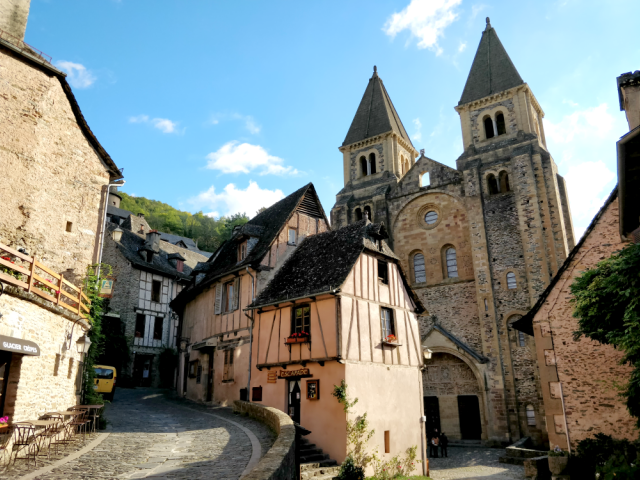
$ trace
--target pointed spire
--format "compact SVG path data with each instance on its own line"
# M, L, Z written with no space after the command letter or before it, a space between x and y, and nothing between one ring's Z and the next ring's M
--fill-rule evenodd
M499 39L495 30L491 25L489 17L486 17L486 28L485 28L460 100L459 105L467 103L514 87L524 83Z
M373 72L343 144L348 145L386 132L393 131L410 143L410 139L390 98L378 74L376 66L373 66Z

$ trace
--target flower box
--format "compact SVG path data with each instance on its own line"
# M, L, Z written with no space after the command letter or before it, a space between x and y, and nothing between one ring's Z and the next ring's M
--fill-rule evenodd
M289 337L285 339L285 343L288 344L302 343L306 343L310 342L310 336L304 336L302 337Z

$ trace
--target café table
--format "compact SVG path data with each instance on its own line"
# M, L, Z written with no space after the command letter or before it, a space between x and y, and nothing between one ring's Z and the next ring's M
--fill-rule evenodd
M41 429L43 430L35 433L36 449L36 455L39 455L46 442L47 449L47 457L50 458L50 450L51 440L54 435L58 433L56 427L60 420L29 420L24 423L30 424L36 428L36 430Z
M48 412L47 415L59 415L63 417L75 417L84 414L84 411L78 410L79 411L69 410L65 410L67 411L62 411ZM64 426L66 434L65 436L66 438L65 443L69 441L73 434L73 425L71 425L71 421L66 421L68 422L64 422Z
M98 410L102 409L104 406L104 404L94 404L92 405L79 405L79 407L86 407L90 409L89 415L92 419L92 432L95 433L96 429L96 424L100 415L98 414Z

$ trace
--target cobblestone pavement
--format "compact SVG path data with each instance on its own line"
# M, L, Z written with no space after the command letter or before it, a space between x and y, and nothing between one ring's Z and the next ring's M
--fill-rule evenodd
M141 478L174 480L221 479L238 479L248 464L252 453L252 444L249 436L236 423L251 431L260 443L262 456L266 453L275 439L275 435L263 424L248 418L234 415L229 408L210 408L170 397L161 390L139 388L133 390L121 389L116 392L115 401L106 408L106 416L111 425L110 435L90 451L48 472L35 476L36 480L98 479L103 480L124 480ZM23 461L21 466L0 473L1 478L17 479L29 471ZM72 453L69 448L66 453Z
M448 458L432 458L429 463L431 479L436 480L517 480L524 480L524 467L515 465L502 464L498 462L499 457L505 454L504 449L453 447L448 447Z

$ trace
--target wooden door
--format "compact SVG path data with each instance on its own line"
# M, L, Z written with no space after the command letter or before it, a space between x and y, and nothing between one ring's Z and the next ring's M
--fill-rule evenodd
M288 413L294 422L300 424L301 389L300 384L300 380L290 380L288 386Z
M462 395L457 397L458 403L459 416L461 436L463 440L480 440L482 432L480 410L478 397L475 395Z
M213 384L214 366L214 352L212 349L209 354L209 358L207 376L207 388L206 401L212 401L213 397L213 390L214 382Z
M441 433L440 417L439 406L439 401L437 396L424 396L424 410L426 417L426 432L427 438L431 438L436 428L438 430L438 434Z

